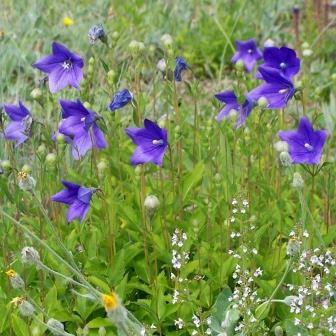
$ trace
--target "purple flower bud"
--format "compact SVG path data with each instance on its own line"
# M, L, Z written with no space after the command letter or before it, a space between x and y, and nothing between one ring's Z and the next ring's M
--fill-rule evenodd
M123 90L117 92L112 99L112 100L109 106L110 111L112 111L112 112L123 107L129 103L133 98L133 96L131 92L127 89L123 89Z

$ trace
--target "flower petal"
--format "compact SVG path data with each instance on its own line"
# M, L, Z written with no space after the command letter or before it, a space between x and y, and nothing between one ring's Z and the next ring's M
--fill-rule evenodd
M68 209L67 214L67 222L69 223L77 218L80 218L81 222L83 222L89 209L89 205L78 200L77 200L73 202Z

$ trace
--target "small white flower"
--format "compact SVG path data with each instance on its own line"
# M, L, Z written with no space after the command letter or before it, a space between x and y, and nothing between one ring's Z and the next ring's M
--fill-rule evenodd
M178 318L178 319L174 321L176 328L180 330L184 327L184 321L180 318Z

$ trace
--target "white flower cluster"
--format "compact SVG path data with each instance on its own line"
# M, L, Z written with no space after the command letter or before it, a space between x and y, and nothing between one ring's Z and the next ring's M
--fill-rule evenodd
M336 335L335 314L335 309L331 306L334 299L335 291L333 284L336 280L335 273L336 259L330 250L323 252L319 248L312 250L306 250L301 253L294 265L293 272L300 273L305 279L304 285L297 286L292 284L287 284L289 291L296 292L296 296L290 296L291 300L287 300L290 307L290 312L294 314L294 324L299 325L309 330L315 329L319 331L324 331L328 330L331 334Z
M232 307L239 310L243 314L243 319L238 325L235 329L236 332L241 332L243 333L245 325L249 325L250 328L252 323L256 323L257 320L253 313L258 304L261 302L261 298L258 297L257 291L254 287L255 279L260 277L263 271L260 267L253 271L245 270L243 271L240 265L237 264L234 272L232 275L233 279L235 280L237 285L234 290L232 295L228 300L233 303Z
M230 223L235 223L237 219L237 215L240 214L246 214L249 206L249 202L245 199L239 201L235 198L234 197L231 203L232 205L231 217L230 218ZM236 237L234 236L235 237L230 237L232 238Z

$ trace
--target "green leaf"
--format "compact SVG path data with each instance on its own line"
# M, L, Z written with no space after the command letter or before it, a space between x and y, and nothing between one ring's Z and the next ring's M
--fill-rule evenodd
M112 322L106 318L98 317L92 320L88 323L87 322L87 327L90 328L110 327L112 324Z
M107 74L109 71L109 67L108 66L102 58L99 58L100 62L101 62L104 69Z
M108 284L102 280L95 276L89 276L88 278L89 282L101 289L103 291L107 293L111 292L110 291L110 288Z
M255 316L258 320L262 320L266 318L270 311L270 307L271 307L270 303L267 301L258 306L255 311Z
M11 316L12 328L16 336L28 336L30 335L29 328L25 321L16 315L14 314Z
M186 178L184 181L183 186L183 200L185 200L192 188L199 183L202 178L204 172L205 166L202 160L201 162L198 162L192 171Z

